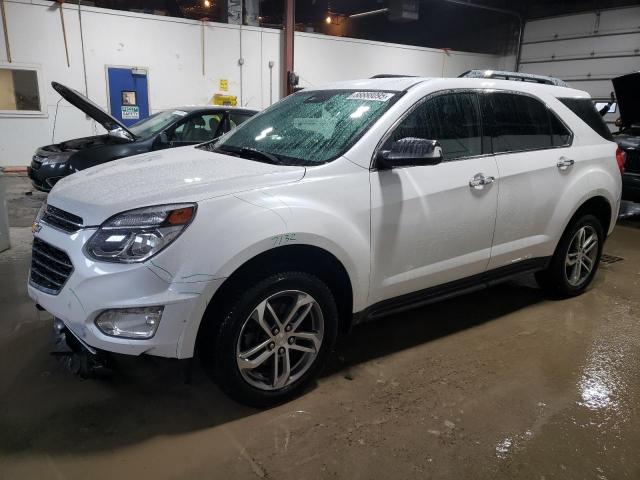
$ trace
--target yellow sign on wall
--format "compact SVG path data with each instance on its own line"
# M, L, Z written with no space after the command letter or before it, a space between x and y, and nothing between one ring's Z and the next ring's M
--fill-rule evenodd
M219 84L219 88L220 90L225 92L228 91L228 80L226 79L220 79Z

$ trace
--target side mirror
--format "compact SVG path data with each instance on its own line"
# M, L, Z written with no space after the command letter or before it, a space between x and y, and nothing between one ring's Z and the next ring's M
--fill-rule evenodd
M156 137L153 143L153 148L156 149L160 149L169 148L171 142L168 135L165 131L164 131L159 134Z
M437 140L429 140L420 138L408 137L393 142L390 150L382 150L378 153L377 160L377 165L379 169L389 169L399 167L434 165L441 163L443 159L441 146Z

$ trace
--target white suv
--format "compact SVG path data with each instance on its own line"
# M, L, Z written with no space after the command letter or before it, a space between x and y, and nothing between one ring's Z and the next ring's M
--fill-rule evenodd
M167 150L124 159L79 172L57 183L37 219L28 291L34 301L55 316L74 342L91 351L190 359L197 351L220 387L232 397L250 405L268 405L293 397L317 375L333 346L338 332L348 330L353 324L482 287L517 274L534 271L540 284L558 296L581 294L595 275L605 239L615 225L621 193L621 174L615 159L616 144L603 138L563 103L564 98L589 100L587 93L563 87L492 79L382 78L347 82L301 91L279 102L212 144Z

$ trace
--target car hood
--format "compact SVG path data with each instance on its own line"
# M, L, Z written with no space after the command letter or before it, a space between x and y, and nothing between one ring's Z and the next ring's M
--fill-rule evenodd
M97 225L116 213L140 207L179 202L195 202L206 199L245 191L298 181L304 177L305 167L274 165L211 152L189 146L144 154L121 159L78 172L59 181L49 195L48 204L82 217L84 225Z
M624 126L628 127L634 124L640 124L640 96L638 92L640 88L640 72L637 72L615 78L612 81L615 90L616 98L619 107L620 117Z
M108 131L111 131L119 128L125 131L133 138L136 136L130 131L120 122L82 94L71 88L56 82L51 83L52 88L58 92L63 98L100 124Z

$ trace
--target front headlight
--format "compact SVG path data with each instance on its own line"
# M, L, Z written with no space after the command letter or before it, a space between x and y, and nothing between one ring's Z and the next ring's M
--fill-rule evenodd
M186 228L191 222L195 216L197 204L192 203L186 204L173 204L148 207L127 211L116 215L105 221L87 243L85 247L85 253L95 260L108 262L127 263L143 262L159 252L176 239Z

